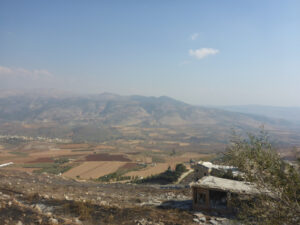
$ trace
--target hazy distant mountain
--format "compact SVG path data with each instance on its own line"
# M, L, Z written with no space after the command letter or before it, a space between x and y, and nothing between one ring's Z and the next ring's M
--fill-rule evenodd
M129 96L122 96L109 93L105 93L97 95L81 95L46 93L41 94L33 93L28 93L4 95L0 95L0 134L15 134L36 135L56 137L70 137L74 139L83 141L85 140L99 141L131 135L120 128L125 127L134 127L143 129L130 138L138 138L147 139L149 136L144 128L158 128L164 127L173 128L173 136L162 132L160 138L163 139L165 134L176 140L182 139L195 141L224 142L230 133L232 128L237 130L246 131L253 131L263 124L267 129L278 136L282 132L289 138L285 138L286 142L294 142L294 140L299 140L298 133L294 130L300 130L298 126L291 122L280 119L272 119L268 117L227 111L213 108L193 106L185 103L165 96L159 97Z
M234 112L238 112L243 113L260 115L265 116L272 118L282 119L299 123L300 125L300 107L279 107L271 106L251 105L245 105L241 106L223 106L218 108Z
M225 111L225 110L193 106L165 96L159 97L129 96L122 96L110 93L106 93L95 95L69 96L48 94L31 94L15 95L0 98L0 119L4 121L43 122L43 121L52 122L58 122L61 124L88 123L111 126L126 125L152 125L157 126L164 125L168 126L204 124L213 124L217 125L224 124L255 126L264 123L270 126L292 126L292 123L282 120L271 119L263 116L257 116Z

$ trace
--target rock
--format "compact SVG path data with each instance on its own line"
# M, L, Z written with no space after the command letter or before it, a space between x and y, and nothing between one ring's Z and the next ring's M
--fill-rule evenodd
M205 215L203 213L199 212L195 212L193 215L196 217L203 217Z
M81 225L83 223L77 218L75 218L75 222L74 220L75 224Z
M58 220L54 218L50 218L49 221L50 224L58 224Z
M218 222L214 219L212 219L208 222L210 222L210 224L214 225L218 225L220 223Z
M197 223L201 222L196 218L193 218L193 221Z
M200 222L205 223L206 222L206 218L204 217L200 217L199 220Z
M107 202L105 201L100 201L100 205L105 206L107 205Z
M47 195L44 195L44 199L49 199L49 195L45 194Z
M18 221L16 225L22 225L24 224L20 221Z
M42 209L41 208L38 204L34 206L34 210L35 209L40 213L42 213Z

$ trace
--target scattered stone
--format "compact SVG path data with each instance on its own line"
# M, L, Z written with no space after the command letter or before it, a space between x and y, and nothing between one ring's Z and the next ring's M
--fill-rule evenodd
M44 195L44 199L49 199L49 195L45 194L47 195Z
M50 218L49 221L49 223L55 225L53 224L58 224L58 220L54 218Z
M197 223L201 222L196 218L193 218L193 221Z
M75 224L81 225L83 223L77 218L75 218L75 222L74 220Z
M205 223L206 222L206 218L204 217L200 217L199 220L200 222Z
M106 201L100 201L100 205L104 206L108 205Z
M37 204L34 206L34 210L35 209L40 213L42 213L42 211L41 207Z
M212 219L208 222L210 222L210 224L214 225L218 225L220 223L218 222L214 219Z

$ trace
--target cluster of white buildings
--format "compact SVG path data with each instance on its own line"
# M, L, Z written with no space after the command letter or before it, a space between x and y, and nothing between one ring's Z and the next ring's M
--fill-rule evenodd
M69 139L54 138L40 137L42 136L34 137L23 136L13 135L0 135L0 139L10 140L17 139L27 141L42 141L52 143L69 143L72 141Z

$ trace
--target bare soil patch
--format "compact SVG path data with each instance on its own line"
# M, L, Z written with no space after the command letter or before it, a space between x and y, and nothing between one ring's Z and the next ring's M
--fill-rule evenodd
M126 162L130 162L131 160L127 158L123 155L119 154L113 155L105 153L100 153L102 154L94 154L86 156L86 161L113 161Z
M66 144L58 146L62 149L76 149L87 148L91 146L88 144Z
M120 169L125 169L123 170L131 169L135 168L137 165L137 163L126 163L126 164L120 167Z
M98 150L107 149L113 149L111 150L115 149L115 147L107 145L98 145L94 148Z
M112 173L116 171L121 167L128 163L125 162L107 161L103 161L105 162L85 162L82 164L76 167L71 169L62 175L72 178L76 178L90 179L90 178L94 179Z
M5 170L18 171L27 172L31 173L36 170L38 169L34 168L30 168L16 167L6 167L2 168Z
M172 169L174 169L176 165L176 163L158 163L156 164L150 165L145 169L137 171L132 171L128 173L124 174L127 176L135 176L146 177L157 174L161 173L167 170L170 165Z
M43 158L38 158L32 161L26 163L50 163L55 161L51 158L49 157L45 157Z

